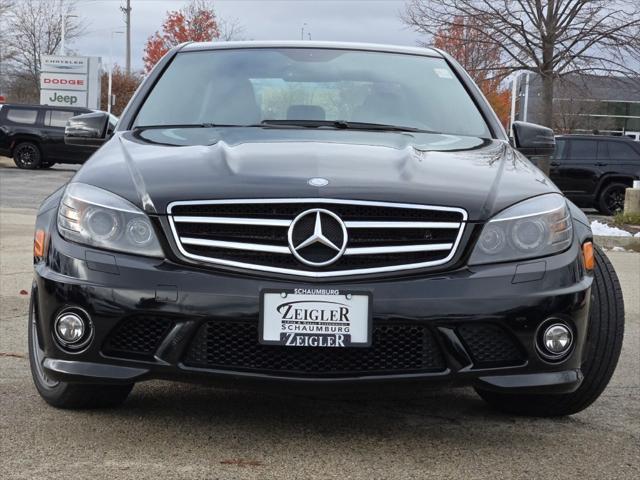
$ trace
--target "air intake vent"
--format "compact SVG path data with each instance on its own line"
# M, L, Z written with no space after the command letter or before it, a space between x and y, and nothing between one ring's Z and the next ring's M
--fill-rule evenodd
M171 328L173 324L171 320L164 318L148 315L139 315L123 319L114 329L107 339L102 350L106 355L122 357L143 358L151 358L160 344Z
M443 356L430 330L424 326L412 324L377 324L373 327L371 348L323 348L262 345L258 341L258 322L245 322L225 320L209 320L200 327L187 351L184 363L189 366L212 369L259 372L292 376L329 376L362 375L443 371L446 367Z
M488 323L467 323L458 327L458 333L468 350L474 362L474 366L478 368L488 368L512 366L523 364L525 359L522 349L512 335L502 327L496 324Z

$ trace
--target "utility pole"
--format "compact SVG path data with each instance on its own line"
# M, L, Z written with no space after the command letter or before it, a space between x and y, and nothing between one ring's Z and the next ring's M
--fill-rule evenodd
M61 19L61 34L60 51L60 55L65 56L66 54L66 22L68 18L77 18L77 15L66 14L62 14Z
M126 31L126 57L125 70L127 75L131 75L131 9L131 0L126 0L126 7L121 6L120 8L123 13L125 17Z
M60 8L61 28L61 32L60 51L60 55L63 56L65 55L65 45L66 27L66 23L65 12L63 6L63 2L64 1L60 0Z
M60 55L64 56L65 54L65 34L66 36L65 27L66 20L64 16L64 14L61 18L61 32L60 51Z
M108 75L108 84L107 107L107 112L111 114L112 102L112 86L113 60L113 38L115 34L122 34L122 31L116 31L112 30L110 37L111 41L110 42L110 59Z
M518 93L518 75L516 72L512 81L511 104L510 120L509 131L509 135L512 139L514 137L513 130L513 124L515 120L516 106L516 97Z
M528 120L528 114L529 92L529 82L530 72L526 72L525 83L524 99L523 114L523 121L527 122Z

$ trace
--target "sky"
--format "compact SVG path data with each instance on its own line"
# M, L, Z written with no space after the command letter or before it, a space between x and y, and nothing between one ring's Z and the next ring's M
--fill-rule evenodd
M244 28L243 38L247 40L296 40L301 38L301 30L304 26L306 39L310 33L312 40L351 41L412 45L416 45L420 37L404 25L398 16L404 8L405 0L213 0L217 16L232 21L238 21ZM124 19L119 7L124 4L124 0L77 0L77 13L85 21L87 28L84 36L68 44L68 48L83 56L102 56L104 64L109 62L111 31L124 31ZM167 11L180 9L187 0L132 0L132 68L141 70L144 45L148 37L160 28ZM124 35L113 34L113 61L124 66L125 48Z

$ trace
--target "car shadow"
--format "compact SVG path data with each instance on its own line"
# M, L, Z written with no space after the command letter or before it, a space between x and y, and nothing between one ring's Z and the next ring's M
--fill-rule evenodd
M500 426L517 423L572 422L571 418L549 420L511 416L493 410L469 388L438 388L422 391L418 394L397 394L392 392L335 394L286 394L231 390L163 382L152 382L137 386L123 406L106 414L118 417L143 417L151 422L160 421L166 429L166 420L171 419L171 424L187 425L203 434L224 426L244 430L253 434L258 432L283 435L312 426L314 431L332 435L370 435L385 432L403 435L406 429L431 431L449 427L466 427L471 423Z

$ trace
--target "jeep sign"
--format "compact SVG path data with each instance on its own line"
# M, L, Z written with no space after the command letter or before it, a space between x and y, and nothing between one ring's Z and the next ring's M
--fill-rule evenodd
M40 87L41 91L40 103L44 105L83 107L98 109L100 98L100 82L99 75L100 57L70 57L54 55L41 55Z
M84 107L87 102L87 92L81 92L58 90L41 90L40 104L44 105L61 106L79 106Z

